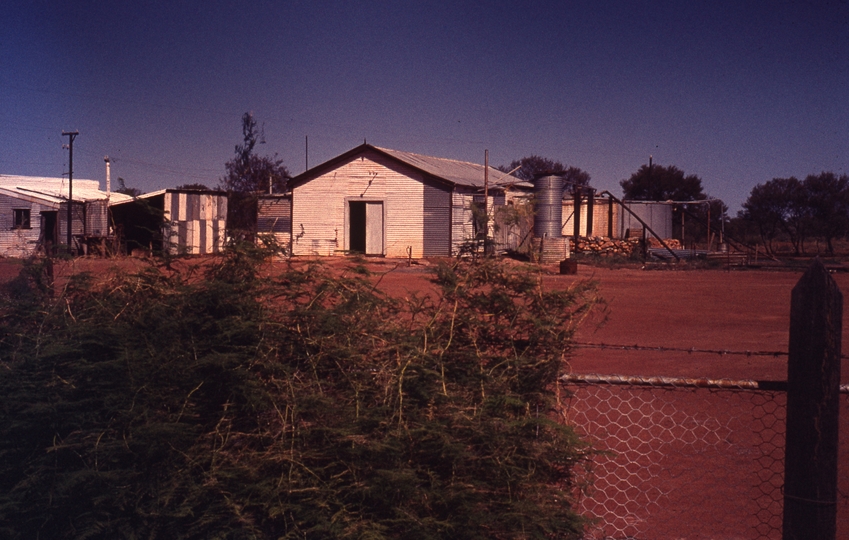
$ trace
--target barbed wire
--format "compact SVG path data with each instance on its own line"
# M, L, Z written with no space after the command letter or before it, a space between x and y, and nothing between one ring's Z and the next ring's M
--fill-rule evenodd
M612 344L602 343L583 343L577 342L572 344L573 348L592 349L608 349L638 351L673 352L699 353L723 355L758 356L769 356L774 357L787 356L789 352L783 351L737 351L725 349L702 349L694 347L687 348L679 347L653 346ZM842 355L841 358L846 358L848 355Z

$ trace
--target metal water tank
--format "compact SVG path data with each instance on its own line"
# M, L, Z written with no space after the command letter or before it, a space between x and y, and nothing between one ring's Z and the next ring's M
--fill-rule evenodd
M562 176L549 175L539 177L534 180L534 193L536 204L534 223L534 235L538 238L559 238L562 234L562 201L564 180Z

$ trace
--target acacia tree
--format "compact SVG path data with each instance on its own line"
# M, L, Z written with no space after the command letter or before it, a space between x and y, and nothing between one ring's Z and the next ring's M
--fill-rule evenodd
M624 199L650 201L691 201L704 200L706 196L703 190L701 179L695 175L685 175L684 171L673 165L668 166L652 165L642 165L629 179L620 181Z
M282 269L274 276L260 265L269 252L243 243L204 267L165 270L151 266L134 275L73 276L55 297L42 269L34 265L0 292L0 348L4 372L0 380L0 535L4 538L96 539L127 538L198 539L359 538L578 539L585 521L576 513L575 496L582 492L582 470L594 453L569 426L555 420L564 407L555 391L576 325L598 299L593 284L580 283L567 290L546 290L537 274L490 260L457 262L440 266L434 276L437 292L398 299L382 294L362 266L353 265L341 276L316 266Z
M243 143L235 146L235 157L225 164L226 174L221 180L221 188L228 192L228 206L227 227L233 235L246 239L253 238L256 228L257 199L259 195L272 192L282 193L290 176L288 171L281 160L276 157L258 156L254 152L259 136L256 121L251 113L245 113L242 118Z
M834 251L833 239L845 236L849 230L849 178L846 174L838 176L832 172L822 172L817 175L808 175L802 184L806 200L806 204L810 218L812 232L825 240L827 252L832 255Z
M835 174L831 172L823 172L816 175L808 175L803 182L794 177L786 178L777 178L753 188L739 216L758 227L762 239L769 250L773 251L772 242L781 231L790 241L797 255L803 253L806 238L812 235L824 239L827 253L834 253L833 240L849 234L849 176Z
M742 206L740 217L756 226L765 247L770 253L774 253L773 242L780 232L787 234L797 255L801 253L805 240L808 210L805 191L801 182L795 177L775 178L763 184L759 184L753 188L749 196Z
M119 177L117 181L118 188L114 192L128 195L133 197L137 197L142 194L141 190L137 188L127 187L123 178Z
M513 161L508 165L498 167L498 169L504 172L508 172L520 167L512 174L516 177L529 182L542 175L556 175L564 177L569 187L580 186L588 186L591 178L588 173L577 167L571 166L567 167L560 162L536 155L532 155Z

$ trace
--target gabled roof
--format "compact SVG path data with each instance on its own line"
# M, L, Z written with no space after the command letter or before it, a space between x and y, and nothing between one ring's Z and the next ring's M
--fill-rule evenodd
M8 175L0 175L0 193L25 200L35 201L51 205L58 205L68 200L68 180L64 178L36 177ZM128 195L113 192L109 194L99 189L99 182L95 180L73 179L73 185L72 196L74 201L83 202L109 200L111 204L131 199Z
M351 150L313 168L293 178L290 183L290 188L306 182L347 161L354 157L367 152L375 152L422 172L428 176L452 185L484 189L484 166L479 164L423 155L378 147L367 144L363 144ZM515 186L531 188L531 184L489 166L488 173L489 187L494 189Z

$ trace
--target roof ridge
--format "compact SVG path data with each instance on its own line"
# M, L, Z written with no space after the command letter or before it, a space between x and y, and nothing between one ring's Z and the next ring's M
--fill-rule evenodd
M456 159L437 156L433 156L402 150L398 150L375 146L375 148L384 151L401 153L430 159L434 159L469 165L472 165L480 167L484 167L484 164L481 164L473 162ZM489 168L498 170L498 169L489 164Z

